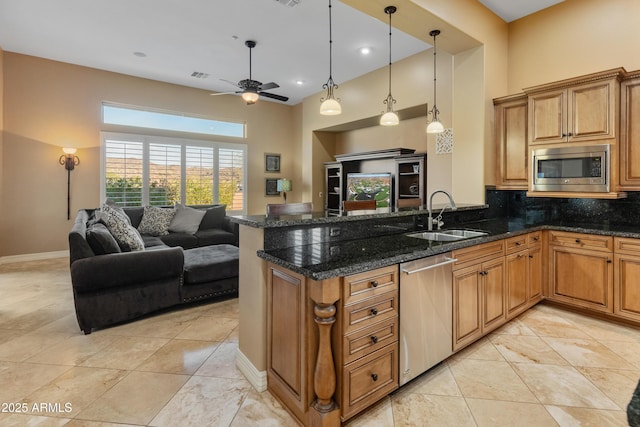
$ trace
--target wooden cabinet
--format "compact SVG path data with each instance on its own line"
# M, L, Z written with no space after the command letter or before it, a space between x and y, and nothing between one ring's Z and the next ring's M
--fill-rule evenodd
M528 133L527 118L528 104L527 95L518 95L494 99L495 138L497 159L496 170L496 188L510 190L519 189L526 190L528 186Z
M615 265L614 272L614 313L629 320L640 321L640 239L619 238L615 237L614 242L615 252L614 261Z
M636 191L640 190L640 122L637 117L640 117L640 71L633 72L622 82L621 95L620 150L620 186L622 190L627 190Z
M609 313L613 312L613 237L554 231L549 232L549 245L550 299L586 308Z
M529 145L597 141L601 143L615 143L617 136L619 120L620 80L624 70L620 68L526 89L524 90L529 96L528 108L529 122Z
M541 232L537 231L507 239L505 244L507 253L505 260L506 272L506 292L507 318L512 319L542 299L542 249Z
M396 265L349 276L343 278L343 291L342 324L342 329L340 335L342 348L338 380L337 399L340 404L342 413L341 418L345 420L365 409L398 387L398 314L398 266Z
M458 260L453 266L453 350L457 351L476 340L491 330L495 329L506 321L505 290L504 241L497 241L454 251L452 256Z
M426 189L426 154L419 154L415 155L402 155L394 158L395 164L395 188L394 195L395 199L418 199L421 205L425 205ZM396 211L398 207L396 203Z
M325 186L326 190L325 199L325 210L328 215L333 215L337 216L341 215L343 195L343 170L341 162L331 162L329 163L325 163Z

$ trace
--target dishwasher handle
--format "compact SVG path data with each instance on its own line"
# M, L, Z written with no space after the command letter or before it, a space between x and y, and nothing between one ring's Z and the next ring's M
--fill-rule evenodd
M444 261L443 262L439 262L435 264L429 265L419 268L413 270L409 270L401 267L402 272L407 274L408 275L427 270L439 267L450 264L454 263L458 260L456 258L444 257Z

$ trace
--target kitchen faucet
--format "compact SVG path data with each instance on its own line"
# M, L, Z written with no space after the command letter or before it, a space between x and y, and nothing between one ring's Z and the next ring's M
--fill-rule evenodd
M446 195L449 199L450 206L452 211L455 211L457 208L453 199L451 195L447 191L443 190L435 190L431 195L429 199L428 214L428 230L433 230L433 223L437 224L437 229L440 229L443 224L442 219L442 215L446 207L443 207L438 216L434 219L432 216L432 208L433 198L436 193L442 193Z

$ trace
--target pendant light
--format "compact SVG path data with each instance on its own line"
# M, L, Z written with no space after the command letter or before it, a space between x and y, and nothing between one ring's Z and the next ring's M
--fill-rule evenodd
M321 99L320 114L323 115L338 115L342 113L340 102L334 98L333 90L339 87L335 84L332 78L332 37L331 0L329 0L329 77L327 82L323 85L323 89L327 89L327 96Z
M397 8L394 6L387 6L384 11L389 17L389 92L387 98L382 102L387 105L387 111L381 116L380 121L380 125L387 126L393 126L399 124L399 119L397 115L393 110L393 105L397 101L392 97L391 90L391 71L392 67L391 54L391 38L392 34L391 19L392 14L396 12Z
M434 104L432 110L429 111L427 105L427 115L432 114L432 120L428 124L426 128L426 133L441 133L445 130L438 118L439 111L436 105L436 36L440 34L440 30L433 30L428 34L433 37L433 61L434 65L433 69L434 79L434 87L433 91L434 95Z

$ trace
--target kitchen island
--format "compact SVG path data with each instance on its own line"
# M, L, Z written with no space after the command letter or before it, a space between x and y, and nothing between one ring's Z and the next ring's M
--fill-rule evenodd
M472 246L509 239L537 231L550 230L625 238L640 238L637 228L609 226L605 224L545 223L530 224L517 218L478 219L484 209L471 208L445 219L446 225L486 231L488 236L451 242L430 241L408 237L406 233L424 225L425 211L403 212L363 217L325 217L320 214L285 218L243 217L235 219L240 225L241 255L240 278L240 335L238 365L254 386L266 388L266 375L269 389L305 425L336 425L361 411L398 386L397 360L398 264ZM365 344L356 332L382 326L382 334L373 334L378 342ZM365 310L371 310L369 302L376 304L375 324L370 322Z

